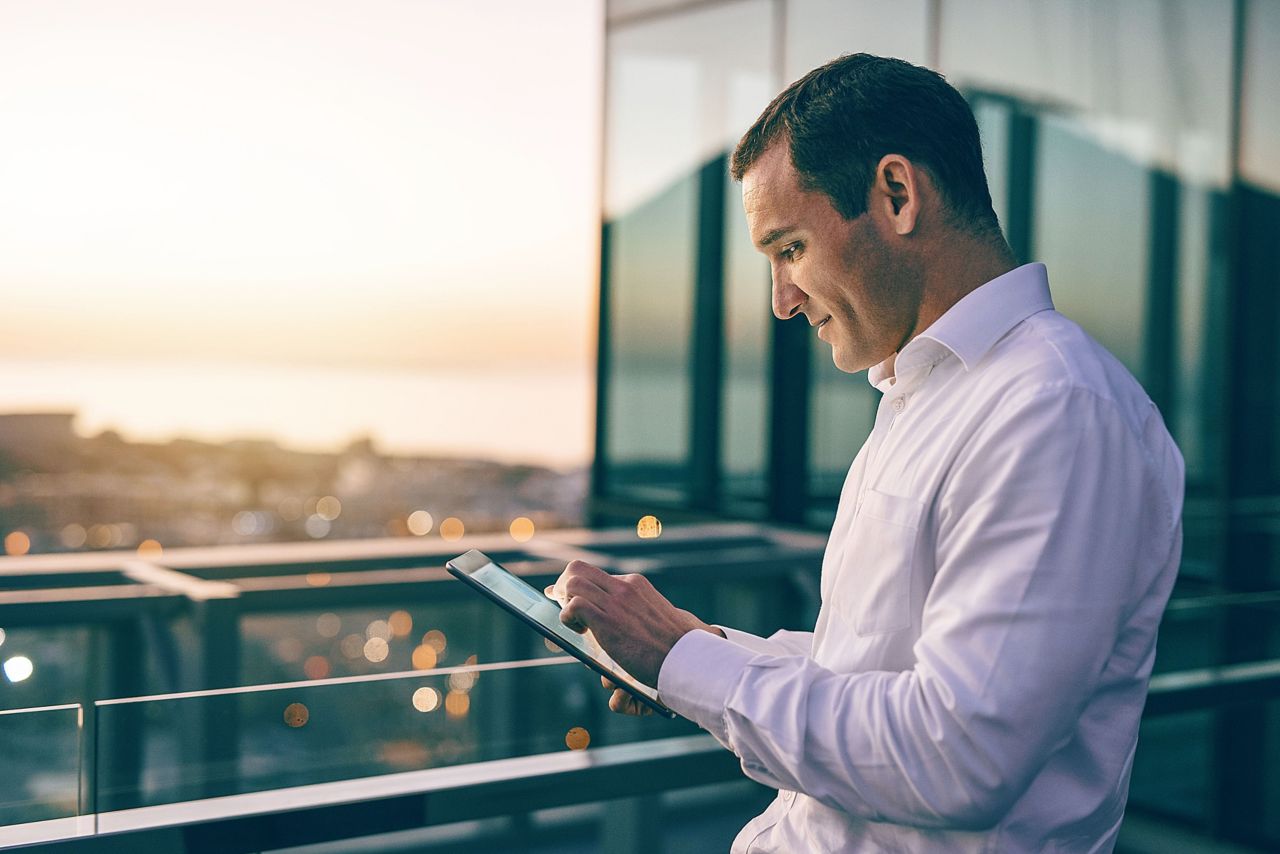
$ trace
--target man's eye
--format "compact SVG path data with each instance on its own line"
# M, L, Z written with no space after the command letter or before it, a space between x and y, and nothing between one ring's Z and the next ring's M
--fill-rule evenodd
M801 247L801 244L797 243L786 246L780 251L780 256L783 260L790 261L795 259Z

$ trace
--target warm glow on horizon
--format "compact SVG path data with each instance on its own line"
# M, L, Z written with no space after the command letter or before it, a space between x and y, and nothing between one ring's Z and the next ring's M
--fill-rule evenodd
M307 429L292 423L312 404L286 380L288 370L369 371L453 379L518 374L511 386L585 375L591 360L598 230L602 0L445 0L365 5L329 0L232 0L214 5L171 4L158 0L6 4L0 35L0 210L0 369L16 375L28 361L92 366L94 377L65 383L53 369L0 391L0 412L56 407L87 413L91 424L141 436L259 434L340 446L362 430L415 435L390 439L398 448L469 450L407 409L400 417L360 398L361 379L343 378L343 412ZM588 385L547 424L477 443L515 457L586 461L589 412ZM278 371L279 394L231 394L188 365L234 366L246 374ZM179 366L195 408L150 381L127 385L137 365ZM118 415L93 395L127 401ZM253 406L264 399L285 399L278 409Z

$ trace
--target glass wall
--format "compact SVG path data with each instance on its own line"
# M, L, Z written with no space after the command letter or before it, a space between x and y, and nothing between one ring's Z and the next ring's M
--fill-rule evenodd
M724 425L734 425L724 443L732 474L742 477L758 476L763 466L763 330L741 307L764 290L762 264L745 256L750 245L738 220L723 217L730 191L722 158L770 95L771 9L767 0L755 0L613 28L608 37L606 128L605 223L608 319L603 331L610 373L604 384L606 429L601 431L603 450L608 456L607 489L635 497L687 501L693 488L692 456L696 406L701 399L714 413L727 404ZM724 315L705 318L729 342L728 381L718 388L693 388L693 322L700 264L723 275ZM715 224L698 215L708 206L721 212ZM718 457L718 429L706 448ZM735 34L730 42L718 37L725 31Z
M1162 637L1157 673L1275 660L1280 651L1274 604L1280 597L1280 245L1280 112L1273 82L1280 77L1280 5L1272 0L1139 0L1108 2L973 0L780 0L776 2L634 0L609 4L610 127L624 115L663 134L606 140L607 184L644 183L647 192L611 195L604 214L612 249L604 273L609 341L600 392L611 404L596 464L610 475L595 497L626 503L656 481L635 462L666 460L669 508L827 526L846 469L870 429L878 395L864 379L836 371L826 348L779 331L783 324L769 318L767 271L748 246L734 186L721 184L722 209L707 205L697 182L723 178L732 144L781 86L839 54L862 51L898 56L940 70L971 101L978 121L995 209L1016 255L1048 264L1055 303L1128 365L1161 410L1188 463L1184 561ZM1131 812L1174 821L1204 835L1267 848L1280 845L1275 810L1280 724L1275 705L1249 699L1160 715L1145 723L1131 794ZM615 79L646 50L685 64L686 77L653 71L632 91ZM647 207L653 230L666 229L667 254L656 259L626 229ZM694 411L705 400L719 400L718 443L698 442ZM717 473L711 497L690 487L699 468ZM710 248L722 258L719 268L698 261ZM725 85L734 74L750 76L751 85ZM715 104L693 105L707 91Z

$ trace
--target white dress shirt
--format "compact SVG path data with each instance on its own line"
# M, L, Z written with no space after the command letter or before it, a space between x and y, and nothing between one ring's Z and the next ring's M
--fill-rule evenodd
M745 775L780 791L777 799L737 835L733 852L1087 852L1112 850L1121 820L1160 620L1179 564L1184 468L1157 410L1128 371L1075 324L1053 309L1044 265L1032 263L1000 276L967 295L898 353L893 377L882 364L869 372L882 395L872 433L849 469L823 562L821 608L814 632L780 632L767 639L727 629L728 638L691 631L676 644L662 666L658 684L661 701L706 729L740 757Z

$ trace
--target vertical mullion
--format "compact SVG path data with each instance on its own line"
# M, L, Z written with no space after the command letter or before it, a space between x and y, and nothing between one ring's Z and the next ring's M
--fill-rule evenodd
M701 166L698 175L697 242L691 351L692 355L689 490L689 504L700 509L714 510L719 506L721 461L721 418L723 401L725 177L727 173L727 155L721 153Z
M1026 263L1033 259L1034 185L1038 119L1035 115L1011 104L1008 129L1008 160L1007 183L1008 192L1006 234L1010 247L1019 263Z
M1146 390L1168 421L1174 413L1174 373L1176 362L1177 274L1179 208L1179 182L1176 176L1162 169L1152 169L1149 176L1150 226L1145 325L1143 341L1143 379Z
M804 524L809 500L809 436L811 376L809 326L799 320L782 321L774 318L771 323L770 422L768 480L768 513L771 520L792 524Z
M594 440L595 444L591 474L591 492L594 499L602 498L608 493L608 399L611 365L610 306L610 262L612 223L604 221L601 228L600 251L600 266L597 321L595 421Z

